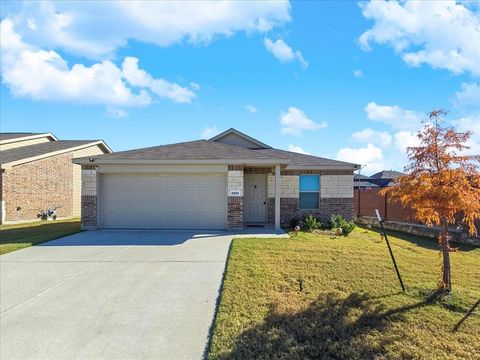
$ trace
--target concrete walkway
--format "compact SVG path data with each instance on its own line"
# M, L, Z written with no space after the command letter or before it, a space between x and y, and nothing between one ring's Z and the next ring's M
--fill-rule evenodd
M0 356L2 360L19 359L200 359L205 349L230 243L234 235L229 233L208 234L182 231L94 231L81 233L0 256Z

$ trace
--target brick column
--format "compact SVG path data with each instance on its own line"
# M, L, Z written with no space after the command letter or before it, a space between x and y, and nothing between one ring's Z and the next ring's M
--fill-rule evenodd
M244 227L244 216L243 181L244 168L243 165L228 165L227 184L228 207L227 212L227 229L239 229Z
M81 204L81 228L86 230L91 229L97 229L97 173L94 166L88 165L82 165L82 181Z

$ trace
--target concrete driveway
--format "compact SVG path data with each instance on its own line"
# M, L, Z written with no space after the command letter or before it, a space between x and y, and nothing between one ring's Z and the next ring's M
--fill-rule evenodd
M0 256L0 323L0 356L1 360L14 359L200 359L204 352L215 308L230 243L234 235L226 233L215 233L176 231L94 231L81 233Z

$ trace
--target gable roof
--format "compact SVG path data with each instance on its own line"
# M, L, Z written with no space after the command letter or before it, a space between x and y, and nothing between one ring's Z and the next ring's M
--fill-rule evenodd
M370 179L370 177L362 174L355 174L354 176L354 180L357 181L365 180Z
M101 140L59 140L57 141L45 142L37 144L9 149L0 151L0 164L2 168L13 166L21 163L59 154L64 152L71 151L94 145L99 145L103 147L106 152L111 152L110 148Z
M41 133L19 132L12 132L10 133L0 133L0 143L4 144L14 142L44 137L49 137L56 142L57 138L51 133Z
M277 156L273 156L254 150L247 149L242 147L205 140L192 141L137 149L83 158L76 159L76 163L85 163L85 160L93 159L96 163L122 162L126 163L135 162L149 162L153 163L162 162L200 162L204 161L205 163L222 162L226 160L231 163L238 163L246 160L266 163L274 160L279 163L288 163L288 159Z
M290 160L288 168L316 167L320 167L324 168L326 167L349 168L356 168L357 164L350 163L309 155L292 152L284 150L269 148L271 149L267 149L253 150L272 156L286 157Z
M397 171L391 170L384 170L375 174L370 177L372 179L394 179L403 175L405 175L402 173Z
M234 135L243 139L251 143L256 146L253 148L263 148L267 149L271 148L270 146L259 141L233 128L231 128L215 136L208 140L208 141L217 142L224 138L228 136Z

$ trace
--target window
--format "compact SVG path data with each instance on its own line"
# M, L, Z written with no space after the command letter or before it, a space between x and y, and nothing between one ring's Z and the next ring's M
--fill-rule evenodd
M319 175L300 175L299 179L300 183L299 185L300 191L300 209L319 209L319 190L320 186L319 181Z

